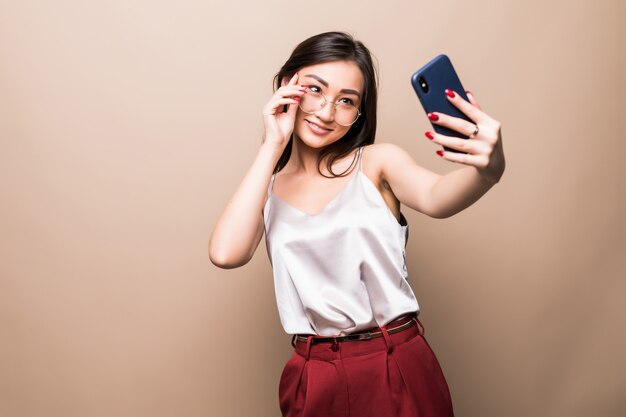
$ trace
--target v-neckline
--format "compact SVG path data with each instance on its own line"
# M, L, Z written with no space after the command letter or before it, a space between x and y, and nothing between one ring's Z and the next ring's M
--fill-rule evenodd
M347 182L335 196L327 203L324 206L318 213L313 214L300 209L296 207L292 204L288 202L273 192L273 185L270 191L270 197L274 196L273 197L280 202L290 208L300 213L309 217L317 217L321 215L331 207L351 185L359 174L361 174L361 170L357 168L357 172L353 174Z

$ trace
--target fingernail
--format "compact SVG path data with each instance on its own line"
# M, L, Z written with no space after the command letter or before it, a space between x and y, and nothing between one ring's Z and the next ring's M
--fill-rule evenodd
M424 133L426 134L425 135L428 139L433 140L434 138L434 136L432 132L428 131Z
M428 118L433 121L437 121L439 120L439 116L436 114L432 113L428 113Z
M470 90L466 90L466 94L468 94L473 95L473 94Z
M441 157L443 157L444 153L442 150L437 150L436 153Z
M446 93L448 97L453 98L455 97L455 95L453 91L448 89L446 89L445 92Z
M298 102L301 101L300 97L293 97L293 101L294 100Z

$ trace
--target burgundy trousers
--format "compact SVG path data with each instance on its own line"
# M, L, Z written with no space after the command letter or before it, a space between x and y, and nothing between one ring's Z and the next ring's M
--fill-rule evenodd
M380 328L384 337L360 341L346 341L335 343L311 343L312 337L306 342L297 342L293 354L284 367L279 383L279 401L283 417L452 417L453 413L450 392L440 366L432 350L417 324L397 333L389 334L385 326ZM387 327L392 328L410 319L395 322Z

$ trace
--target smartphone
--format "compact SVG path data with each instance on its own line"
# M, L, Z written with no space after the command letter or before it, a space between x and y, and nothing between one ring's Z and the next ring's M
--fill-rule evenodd
M448 56L444 54L440 54L433 59L412 75L411 82L416 93L426 113L437 112L464 119L471 123L475 123L452 104L449 102L444 89L452 89L464 99L469 101L461 82ZM437 133L449 136L468 139L468 136L431 122L432 127ZM457 150L446 147L443 148L448 151L463 153Z

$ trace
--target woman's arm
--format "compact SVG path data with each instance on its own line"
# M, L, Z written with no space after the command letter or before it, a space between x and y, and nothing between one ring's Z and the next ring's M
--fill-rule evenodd
M267 196L267 191L272 172L283 150L278 147L264 144L260 148L257 156L218 220L209 242L209 257L212 263L219 267L229 269L244 265L251 259L257 248L264 231L263 210Z
M381 154L383 178L388 182L395 195L402 203L431 217L442 218L451 216L463 210L475 202L500 180L505 168L505 162L502 144L500 123L483 112L475 101L472 95L468 92L471 104L464 100L457 94L448 94L448 99L477 124L475 125L462 119L439 113L429 116L433 122L470 136L478 125L479 133L471 139L454 138L427 131L426 136L435 143L459 150L468 154L445 151L436 151L440 156L447 160L469 166L454 171L442 176L418 166L408 153L395 145L387 144Z
M296 85L298 78L296 73L289 82L285 79L264 108L263 113L265 132L263 143L252 165L219 218L209 241L209 258L214 265L227 269L235 268L246 264L254 255L264 231L263 209L267 198L267 191L273 171L292 134L298 101L306 89ZM290 105L287 112L281 111L285 105Z

